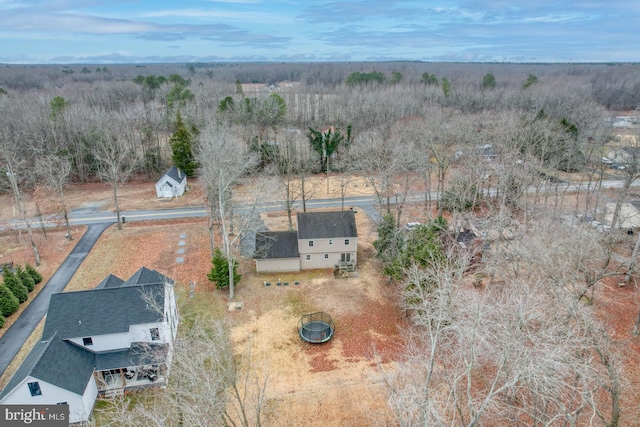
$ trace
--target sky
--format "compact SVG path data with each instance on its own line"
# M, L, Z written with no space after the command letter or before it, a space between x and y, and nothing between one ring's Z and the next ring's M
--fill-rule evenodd
M0 0L0 63L51 64L84 63L93 64L175 62L216 62L267 61L271 62L370 61L408 60L413 61L501 62L640 62L640 0L362 0L340 1L304 0Z

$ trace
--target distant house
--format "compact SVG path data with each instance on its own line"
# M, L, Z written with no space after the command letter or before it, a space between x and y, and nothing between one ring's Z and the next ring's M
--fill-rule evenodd
M126 281L110 274L92 290L52 294L41 340L31 351L0 394L0 404L68 404L70 408L70 423L87 422L98 394L116 394L128 389L162 386L166 385L178 323L178 319L172 280L157 272L143 267Z
M619 165L640 164L640 147L622 147L610 152L609 152L607 157L613 160L614 165Z
M256 234L256 251L254 256L256 260L256 268L258 272L273 272L296 271L309 269L338 267L353 271L357 265L357 230L354 211L338 211L334 212L315 212L297 213L298 230L291 232L262 232Z
M172 198L182 196L186 189L187 178L185 173L175 166L173 166L155 183L157 198Z

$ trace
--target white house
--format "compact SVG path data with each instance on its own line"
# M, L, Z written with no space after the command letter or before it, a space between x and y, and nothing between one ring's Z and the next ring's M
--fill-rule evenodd
M88 420L98 394L118 394L127 389L166 386L178 323L178 317L172 280L157 272L143 267L126 281L111 275L91 290L52 294L41 341L33 348L0 395L0 404L68 404L70 409L70 423L78 423Z
M354 211L319 212L306 212L297 214L298 230L293 232L261 232L256 234L256 251L254 257L256 261L256 268L258 272L274 272L297 271L309 269L338 267L352 271L357 267L357 230Z
M185 173L175 166L173 166L155 183L157 198L172 198L182 196L186 189L187 178Z

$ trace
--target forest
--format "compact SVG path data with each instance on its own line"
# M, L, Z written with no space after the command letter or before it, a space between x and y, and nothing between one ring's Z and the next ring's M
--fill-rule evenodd
M235 186L248 180L278 186L291 229L291 211L315 196L305 185L305 177L322 174L346 187L354 176L364 177L375 194L380 215L375 246L382 274L401 288L403 307L413 314L401 359L394 370L380 370L388 391L388 404L398 425L625 425L640 384L628 380L628 346L637 350L640 316L622 340L597 312L602 283L611 279L627 289L640 310L636 279L639 242L624 207L637 198L633 184L640 174L640 64L521 64L392 62L384 63L286 63L0 66L0 191L13 194L23 221L30 218L21 201L25 194L53 197L44 209L67 218L64 190L71 183L104 182L111 184L118 214L118 189L133 177L154 181L173 164L205 183L213 252L215 224L229 271L229 299L233 299L235 261L241 232L252 224L232 209ZM477 228L487 242L474 252L462 252L443 237L447 227L456 233ZM430 224L408 233L406 208L417 193ZM604 184L617 181L615 192Z

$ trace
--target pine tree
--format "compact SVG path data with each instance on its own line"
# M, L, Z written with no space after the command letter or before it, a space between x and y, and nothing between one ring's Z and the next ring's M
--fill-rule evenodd
M22 283L27 289L28 292L32 292L34 290L35 286L35 281L33 277L29 274L29 272L24 269L20 266L17 266L16 273L16 274L20 279Z
M207 276L209 280L216 283L216 288L221 289L229 286L229 268L227 259L219 248L216 248L212 260L213 267ZM241 274L237 273L237 262L233 261L233 267L234 283L238 283L241 278Z
M5 269L3 275L4 285L12 292L14 296L18 299L19 303L25 302L28 298L28 292L27 288L23 285L19 277L14 273L8 269Z
M27 263L25 266L25 270L30 274L34 281L36 285L42 282L43 278L42 276L34 267Z
M0 284L0 314L5 317L7 317L17 311L19 306L19 302L17 298L13 294L4 284Z
M193 136L184 123L179 112L177 113L176 120L174 124L175 130L169 141L172 151L172 158L174 165L183 171L189 177L193 176L197 167L193 152Z

